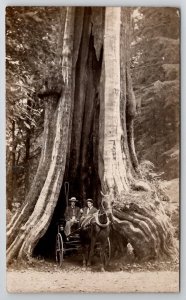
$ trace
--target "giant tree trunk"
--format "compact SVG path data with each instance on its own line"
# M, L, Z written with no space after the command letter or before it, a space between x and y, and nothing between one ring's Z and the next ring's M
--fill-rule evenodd
M93 197L98 206L100 199L100 190L106 193L110 193L110 197L114 197L115 202L113 212L113 237L112 241L116 248L119 246L120 253L129 241L133 246L136 256L145 259L162 255L170 256L174 251L171 227L160 200L147 182L142 181L134 146L134 138L133 125L136 109L129 64L130 60L129 49L130 43L127 33L129 29L129 9L109 8L67 8L63 45L63 51L62 72L64 84L62 95L58 97L50 95L45 97L46 103L43 142L43 148L38 169L31 188L25 201L19 212L13 218L8 226L7 255L7 260L11 261L15 257L23 258L32 256L35 245L45 233L51 221L63 182L64 174L71 184L71 192L83 202L87 197Z
M103 164L100 163L100 177L104 189L116 188L119 194L123 191L128 191L129 187L129 184L127 176L127 171L126 156L121 146L121 142L123 134L120 115L120 34L121 12L121 8L112 8L106 8L105 19L104 49L104 66L102 75L103 79L102 87L103 93L103 98L101 102L102 107L100 117L101 121L102 133L100 144L102 150L101 154L104 156L100 160Z
M124 28L125 58L124 64L125 68L124 76L126 81L125 86L126 90L122 91L125 95L124 99L125 104L120 102L121 87L120 64L121 66L120 39L121 8L106 8L105 19L104 52L104 68L102 77L103 93L102 109L100 115L102 133L100 143L102 157L99 164L102 189L111 193L110 197L114 196L115 202L113 213L113 230L117 233L113 237L114 244L121 246L120 250L130 242L134 249L135 256L141 259L155 258L162 255L168 256L175 255L176 251L175 247L169 218L165 213L163 206L157 197L156 192L152 191L155 187L150 187L148 183L143 181L138 169L138 163L135 151L134 142L133 120L136 114L136 106L129 66L130 62L129 51L129 34L130 30L129 9L125 9L123 13Z
M43 169L45 168L43 162L50 151L48 151L46 144L48 142L47 137L44 141L44 145L39 167L33 184L37 185L40 182L39 171L44 172L43 177L43 184L35 191L34 185L30 191L30 195L34 192L37 194L31 204L28 201L23 208L19 220L14 219L17 224L15 226L12 220L8 235L13 238L9 240L10 245L7 250L7 261L11 260L11 258L17 256L21 258L28 257L32 254L34 248L37 242L46 230L51 220L56 203L58 198L65 169L68 142L69 126L72 102L73 99L72 94L72 58L73 46L74 24L74 8L67 8L66 20L64 33L63 46L62 74L64 82L64 88L57 105L56 115L50 116L55 118L53 144L50 159L47 156L47 162L49 162L49 166L45 173ZM46 132L46 138L49 131L49 126L50 122L46 116L46 124L45 128ZM35 204L33 203L37 198L37 202ZM25 211L25 210L27 210L27 215Z

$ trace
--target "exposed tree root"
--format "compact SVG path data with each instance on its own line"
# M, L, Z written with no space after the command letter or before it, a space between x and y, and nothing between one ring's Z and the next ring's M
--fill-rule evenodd
M154 194L150 192L140 192L136 193L125 195L125 199L119 204L120 207L118 208L118 201L116 207L113 212L114 215L113 220L113 230L119 232L121 237L128 241L134 249L135 256L141 259L145 260L158 258L163 257L175 257L178 253L173 235L174 235L174 231L170 223L170 219L165 213L164 209L161 203L157 198L158 197L153 197Z

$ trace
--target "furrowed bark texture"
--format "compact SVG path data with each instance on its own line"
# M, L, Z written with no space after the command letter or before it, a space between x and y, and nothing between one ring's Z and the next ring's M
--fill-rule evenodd
M84 18L83 29L80 47L80 50L77 62L75 78L75 95L74 110L72 127L75 129L72 131L71 146L71 153L70 158L71 156L70 167L70 177L75 179L77 171L79 164L80 151L81 139L81 135L83 123L84 108L85 102L86 89L87 77L86 66L88 58L88 48L91 29L90 22L90 11L87 7L85 10Z
M79 51L75 74L75 95L74 110L72 126L72 132L68 178L70 182L72 192L76 194L81 200L82 205L87 197L97 197L98 175L98 156L96 156L97 149L94 144L98 142L98 132L97 127L99 115L99 86L101 69L103 42L102 36L103 32L103 9L89 8L85 8L81 41ZM97 114L97 118L95 122L95 114Z
M44 133L43 134L43 145L42 149L41 156L38 168L29 192L24 202L20 208L11 220L11 221L7 226L7 248L16 237L21 227L27 220L33 211L46 178L50 165L51 158L52 152L52 147L54 138L55 130L55 123L57 112L56 112L58 100L54 97L51 96L48 100L45 107Z
M121 147L122 129L120 115L120 32L121 12L121 8L106 7L105 16L105 23L104 46L104 70L102 74L102 81L104 93L102 96L103 106L100 112L104 115L100 117L102 122L101 126L103 135L100 140L100 147L103 155L102 160L102 164L100 172L101 181L103 186L103 190L108 190L111 188L116 188L119 194L123 191L128 191L129 185L126 171L126 156Z
M175 241L173 237L174 230L170 222L170 218L166 214L163 206L161 202L156 195L149 192L144 192L140 192L131 194L132 195L126 195L124 201L120 202L120 204L115 203L113 222L113 228L119 235L119 239L122 240L122 238L133 246L134 250L134 254L138 259L143 260L153 259L160 258L168 258L172 257L175 258L178 254L178 250Z
M6 204L8 209L11 209L14 197L15 178L14 174L15 160L16 145L15 144L15 122L13 119L11 122L11 133L12 145L11 150L7 152L7 154L9 158L9 164L7 170L7 179L9 179L9 184L7 187L7 202Z
M55 129L55 133L49 169L43 186L34 209L32 213L24 225L20 229L18 234L14 241L7 250L7 262L9 262L13 256L17 256L21 259L25 257L30 257L36 244L39 239L46 231L51 220L56 203L58 198L65 169L67 148L68 144L68 139L70 118L72 98L72 56L73 46L74 24L74 8L67 8L66 20L64 33L63 46L62 74L65 86L64 90L59 100L56 119Z
M122 89L121 94L121 113L122 123L124 134L123 143L122 143L127 157L127 161L129 165L128 169L129 172L134 170L138 172L138 162L135 150L134 141L134 119L136 116L136 101L133 89L131 74L130 68L130 64L131 56L130 58L131 28L131 20L130 13L131 9L127 8L124 10L122 10L121 39L121 85ZM133 175L136 174L132 171ZM131 178L130 174L128 178Z
M74 32L74 38L73 57L73 62L72 85L73 83L72 90L73 98L76 98L74 97L75 91L75 82L76 74L76 66L78 58L80 46L81 42L82 34L84 19L84 8L82 7L77 7L75 10ZM74 102L73 100L72 105L70 120L69 131L68 147L66 165L66 174L65 174L68 180L68 176L70 168L69 169L70 161L70 154L72 135L73 114L74 112Z
M128 35L129 35L129 26L128 24L130 12L128 8L121 10L121 21L120 46L120 82L121 86L120 101L120 112L121 124L123 132L121 139L121 143L122 151L124 152L126 156L127 176L130 183L134 181L135 172L131 161L131 157L129 149L128 140L128 135L129 133L127 127L127 118L128 120L127 111L127 105L128 101L127 92L127 67L128 59L130 59L129 53L129 49L130 47Z
M117 244L120 254L125 252L126 244L130 242L134 249L135 256L145 260L164 256L169 257L177 254L177 250L174 241L172 228L170 225L170 220L166 214L160 201L151 195L151 187L140 179L137 174L138 168L138 163L135 151L134 144L133 121L136 114L136 103L133 91L129 65L130 61L129 52L129 39L128 34L129 12L125 11L123 17L126 28L121 28L124 37L123 44L119 44L117 33L118 33L120 24L120 9L106 8L105 23L104 48L104 67L101 78L102 84L101 95L104 100L100 104L100 142L99 146L100 154L99 168L101 181L103 190L111 191L111 196L115 195L115 208L113 212L113 232L112 239L115 250ZM124 80L120 85L120 78L118 69L120 65L119 57L123 57L121 68L121 76ZM125 53L119 54L119 46ZM134 188L136 192L132 191Z

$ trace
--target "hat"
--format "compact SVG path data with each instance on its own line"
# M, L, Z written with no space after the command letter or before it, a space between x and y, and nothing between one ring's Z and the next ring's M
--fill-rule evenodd
M79 201L75 198L77 197L72 197L68 200L71 202L77 202Z
M93 200L89 198L85 201L88 202L94 203L93 202Z

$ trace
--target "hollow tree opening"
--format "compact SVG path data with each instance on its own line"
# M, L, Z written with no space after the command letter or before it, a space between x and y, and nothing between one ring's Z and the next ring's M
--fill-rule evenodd
M100 189L100 183L98 171L98 149L99 129L98 125L99 119L99 112L100 102L98 90L99 88L99 80L101 72L102 58L102 53L98 62L97 60L93 40L92 32L89 37L88 46L89 51L88 52L86 64L82 74L79 74L80 67L77 65L76 78L85 77L79 82L77 82L75 90L75 100L72 130L72 138L68 176L71 187L71 192L76 195L81 202L81 205L85 205L84 200L91 196L95 201L95 205L97 205L98 196ZM84 95L79 97L78 93L79 89L84 91Z
M101 196L100 192L101 186L98 170L98 158L99 136L99 124L100 102L99 89L103 55L103 48L101 46L99 58L97 58L94 43L94 38L92 30L91 17L91 8L86 8L85 10L83 23L82 34L77 62L75 72L74 110L73 111L71 137L70 136L71 144L69 156L69 161L66 162L66 167L59 197L53 217L49 227L45 234L40 240L34 252L36 255L40 254L50 256L54 254L56 227L57 221L62 218L67 204L64 186L65 182L69 182L69 197L75 196L78 200L78 205L81 207L85 206L85 201L88 197L94 199L94 204L98 207ZM53 241L53 245L51 245L51 241ZM46 246L50 244L50 248Z

